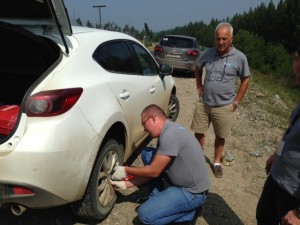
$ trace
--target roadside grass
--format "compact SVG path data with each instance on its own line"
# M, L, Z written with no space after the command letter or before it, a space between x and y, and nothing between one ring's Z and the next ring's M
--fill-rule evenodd
M150 43L146 43L148 44L146 46L149 51L154 51L154 47L155 47L157 43L152 43L154 42Z
M284 76L280 77L276 77L269 74L263 74L257 71L252 70L251 83L252 91L253 89L257 98L260 94L264 101L257 101L261 108L267 111L277 118L280 118L285 121L288 122L290 114L296 106L300 100L300 88L295 85L293 79Z

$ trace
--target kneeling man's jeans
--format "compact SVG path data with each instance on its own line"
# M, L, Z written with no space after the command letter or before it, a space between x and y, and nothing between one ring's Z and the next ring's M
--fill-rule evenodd
M138 208L138 214L141 221L145 224L167 224L171 222L176 222L191 221L196 213L196 209L202 205L208 197L205 195L197 194L193 194L181 187L172 186L162 190L162 180L163 179L159 178L152 181L150 187L151 192L148 200L144 203ZM149 165L150 164L156 149L152 148L145 148L142 153L142 159L145 165Z

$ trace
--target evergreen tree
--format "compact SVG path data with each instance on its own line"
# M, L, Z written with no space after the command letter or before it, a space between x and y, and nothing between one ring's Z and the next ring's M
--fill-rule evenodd
M80 18L77 18L76 21L76 25L78 26L82 26L82 22Z
M92 28L93 28L93 27L92 23L88 20L86 26Z

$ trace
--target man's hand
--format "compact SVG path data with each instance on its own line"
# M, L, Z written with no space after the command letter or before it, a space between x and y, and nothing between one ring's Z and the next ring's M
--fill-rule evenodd
M119 191L124 190L126 190L127 189L125 181L114 181L110 180L110 182L115 190Z
M274 153L274 154L270 156L266 162L265 169L266 170L266 174L269 175L271 167L277 156L276 157L276 153Z
M292 210L288 212L282 219L282 224L285 225L300 225L300 220L297 214L297 211L296 210Z
M120 180L118 181L122 180L127 177L127 175L125 171L125 167L121 166L116 166L113 171L114 173L112 175L111 179L114 180Z
M204 87L201 83L201 85L197 86L197 90L199 97L203 96L204 91Z

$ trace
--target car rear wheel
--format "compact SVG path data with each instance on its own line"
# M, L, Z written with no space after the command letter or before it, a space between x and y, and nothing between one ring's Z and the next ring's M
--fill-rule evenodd
M170 98L169 104L168 107L168 115L167 115L170 120L175 122L179 114L180 108L179 100L178 99L176 95L172 94Z
M122 165L123 161L124 153L123 148L115 139L111 139L106 142L102 148L100 153L98 156L84 197L81 201L76 203L72 206L73 212L77 215L81 217L92 219L102 219L107 216L113 207L117 198L115 191L110 183L110 180L113 169L116 165Z

